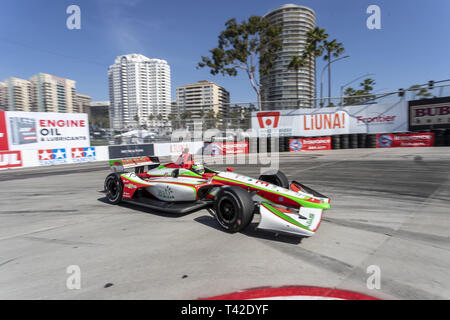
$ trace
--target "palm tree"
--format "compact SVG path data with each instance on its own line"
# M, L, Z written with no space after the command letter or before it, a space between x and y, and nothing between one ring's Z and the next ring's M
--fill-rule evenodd
M185 125L188 119L189 121L192 117L192 112L188 110L184 112L181 115L181 119L184 119L184 123Z
M427 89L428 88L424 88L419 85L414 85L409 88L410 91L414 91L413 101L417 99L417 97L424 99L429 98L431 95L430 91L429 93Z
M299 107L299 69L303 67L306 67L308 64L305 58L303 57L301 58L297 55L291 57L291 60L288 66L288 70L295 70L296 74L296 83L297 103L297 107Z
M342 43L337 42L337 40L335 39L331 41L324 40L324 42L323 46L326 53L324 57L324 60L328 62L328 90L329 104L331 104L331 57L335 57L336 58L340 56L345 50Z
M323 46L320 44L327 39L329 35L327 34L325 29L316 27L307 32L306 47L305 51L303 53L302 57L306 62L307 60L311 66L313 61L316 62L316 58L323 55ZM314 74L314 79L315 79L313 92L314 94L314 98L316 98L317 77ZM311 78L311 83L313 76L311 72L310 74Z
M168 120L169 120L171 124L172 130L177 129L177 127L174 120L176 119L176 114L172 113L168 114Z
M206 120L207 118L206 125L207 123L207 128L213 128L214 126L215 113L214 110L210 109L206 114Z

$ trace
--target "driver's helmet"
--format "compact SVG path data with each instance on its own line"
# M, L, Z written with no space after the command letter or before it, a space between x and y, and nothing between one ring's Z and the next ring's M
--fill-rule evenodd
M205 171L204 165L200 163L195 163L192 165L192 169L201 174L203 174Z

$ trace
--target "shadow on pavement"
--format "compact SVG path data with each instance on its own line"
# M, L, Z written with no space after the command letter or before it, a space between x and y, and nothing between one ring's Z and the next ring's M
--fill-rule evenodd
M117 205L117 206L127 208L134 211L139 211L144 213L151 214L157 216L171 218L177 218L185 216L191 213L178 214L159 212L161 211L156 211L146 207L130 203L123 202ZM107 201L106 197L102 197L97 199L98 201L106 204L111 206L115 206L116 205L111 204Z
M277 235L273 232L263 230L259 230L255 227L257 227L258 223L252 223L240 233L246 236L259 239L274 241L291 244L297 245L301 242L303 238L281 234ZM198 222L206 226L213 228L222 232L228 233L227 231L220 227L215 218L208 216L202 216L194 219L194 221Z

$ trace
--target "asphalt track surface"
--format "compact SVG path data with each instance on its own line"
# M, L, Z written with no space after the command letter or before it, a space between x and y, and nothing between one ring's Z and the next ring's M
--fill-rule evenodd
M167 215L127 204L115 206L104 203L103 182L110 169L103 163L0 171L0 299L194 299L224 294L255 287L274 287L298 285L327 287L354 291L385 299L450 299L450 148L407 148L401 149L356 149L280 155L280 167L290 179L295 179L330 197L331 209L326 212L320 228L313 237L300 239L255 229L258 216L245 232L234 234L225 233L205 210L182 216ZM81 290L70 290L66 288L67 268L77 264L81 270ZM381 289L369 289L367 267L377 265L381 272ZM259 175L259 165L234 165L236 172L253 176ZM219 170L227 165L211 165Z

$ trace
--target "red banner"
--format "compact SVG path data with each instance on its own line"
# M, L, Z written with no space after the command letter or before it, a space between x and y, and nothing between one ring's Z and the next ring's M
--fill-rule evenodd
M212 142L214 143L210 143L203 149L203 154L208 155L217 155L238 154L248 154L249 152L249 146L248 142Z
M430 132L431 133L421 133L399 134L380 134L376 136L377 142L376 148L383 148L406 147L430 147L434 146L434 133Z
M290 143L289 146L290 152L309 151L327 150L331 150L331 137L325 137L321 138L298 139L290 139Z
M9 150L8 143L7 128L6 126L5 113L4 111L0 111L0 151Z
M18 167L22 167L21 151L0 151L0 169Z

